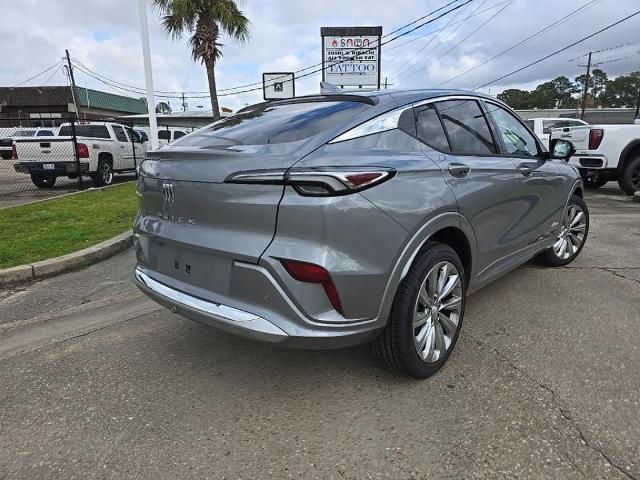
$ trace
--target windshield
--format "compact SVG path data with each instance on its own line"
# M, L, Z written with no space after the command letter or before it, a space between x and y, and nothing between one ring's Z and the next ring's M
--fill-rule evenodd
M177 141L173 145L203 147L225 145L255 145L293 142L305 139L332 128L370 108L370 104L354 101L324 101L314 102L275 104L262 104L254 108L221 120Z

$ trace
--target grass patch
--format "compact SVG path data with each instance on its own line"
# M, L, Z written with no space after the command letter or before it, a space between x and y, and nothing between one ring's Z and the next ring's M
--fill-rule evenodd
M131 229L137 211L138 203L135 191L135 181L105 189L85 192L79 194L32 204L13 207L0 210L0 268L5 268L60 256L91 246Z

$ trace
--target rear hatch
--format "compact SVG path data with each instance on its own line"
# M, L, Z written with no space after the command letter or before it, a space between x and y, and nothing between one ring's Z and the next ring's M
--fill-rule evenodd
M550 140L557 139L564 139L570 141L574 146L577 151L584 151L588 150L589 138L589 133L592 126L586 125L584 126L569 127L552 129L551 131Z
M140 205L135 230L142 238L137 260L149 269L213 291L224 292L234 260L256 263L271 241L275 231L278 205L282 197L284 186L275 184L246 184L224 183L229 175L259 170L264 170L284 176L285 171L308 153L324 143L322 133L359 114L370 105L360 101L281 102L254 107L186 136L159 150L148 152L148 158L141 164L139 185Z

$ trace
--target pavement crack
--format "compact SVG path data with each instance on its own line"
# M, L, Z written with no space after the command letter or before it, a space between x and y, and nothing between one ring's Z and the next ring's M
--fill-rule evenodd
M581 442L590 449L600 456L605 462L627 478L633 480L638 480L635 476L631 474L618 464L606 453L600 448L592 444L586 437L583 431L568 409L561 404L560 397L552 387L542 381L537 379L515 363L498 349L491 346L476 337L467 334L479 347L490 351L506 363L515 371L519 373L528 380L534 383L541 389L549 393L551 398L551 402L560 414L571 426L576 432ZM584 474L579 465L576 465L571 462L577 470Z

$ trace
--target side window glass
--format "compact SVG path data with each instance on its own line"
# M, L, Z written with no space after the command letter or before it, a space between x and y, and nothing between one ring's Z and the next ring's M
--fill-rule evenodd
M506 110L499 106L491 103L487 103L488 110L495 121L504 144L506 150L505 154L513 156L524 157L533 157L539 154L539 150L538 145L534 137L515 116Z
M185 136L185 132L181 131L174 131L174 140L182 137Z
M488 124L477 102L473 100L451 100L436 103L445 129L448 135L453 153L473 155L484 155L493 154L497 152Z
M172 133L168 130L159 130L158 133L158 138L161 140L170 140L170 133Z
M112 126L114 133L116 136L117 140L124 142L128 142L129 141L127 137L123 128L119 126Z
M418 138L431 147L442 152L450 152L450 146L443 127L437 112L433 105L429 105L425 107L421 107L417 112L416 119L417 134Z

